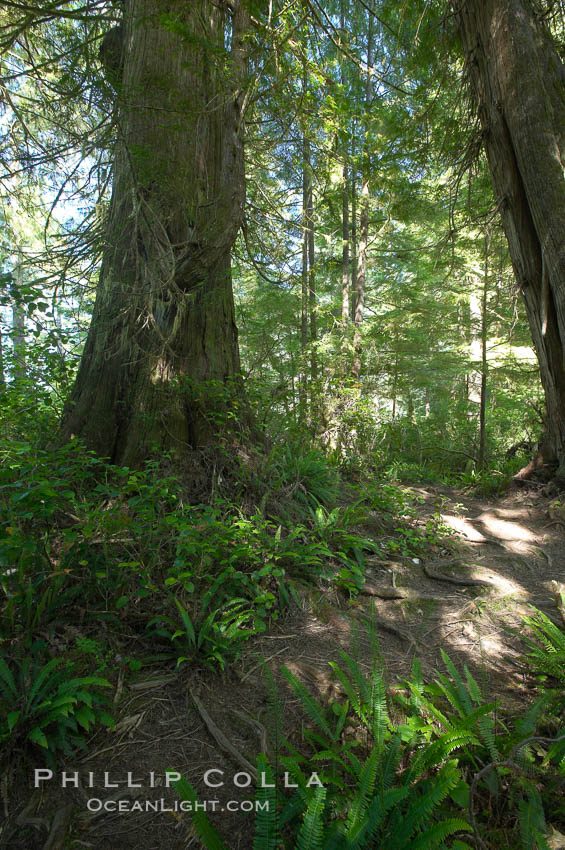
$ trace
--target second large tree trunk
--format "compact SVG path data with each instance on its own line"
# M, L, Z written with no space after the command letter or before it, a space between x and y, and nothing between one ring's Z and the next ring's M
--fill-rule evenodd
M542 23L536 18L529 0L453 0L473 91L477 104L489 166L501 213L516 277L524 297L531 332L538 356L547 409L546 435L542 452L544 460L555 467L557 476L565 479L565 172L565 70Z
M153 450L194 448L211 443L220 417L227 416L227 397L237 389L239 362L231 279L230 252L243 216L244 188L241 111L246 63L244 42L247 20L243 3L232 3L231 46L225 49L226 14L211 0L164 2L160 0L125 0L123 46L118 101L120 139L114 165L113 191L101 275L91 326L77 378L63 422L63 436L80 435L92 449L118 462L135 465Z

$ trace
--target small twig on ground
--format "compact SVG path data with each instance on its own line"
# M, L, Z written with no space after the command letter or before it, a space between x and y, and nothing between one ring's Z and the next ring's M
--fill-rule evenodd
M245 682L258 668L266 664L273 659L290 648L287 646L281 649L267 658L263 659L257 664L255 665L240 678L241 683Z

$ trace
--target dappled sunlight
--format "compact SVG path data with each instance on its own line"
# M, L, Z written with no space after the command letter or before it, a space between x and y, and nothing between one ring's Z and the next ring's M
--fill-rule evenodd
M488 580L493 586L497 592L496 596L507 596L524 595L528 593L519 583L512 579L506 577L497 572L479 570L471 572L471 577L475 578Z
M483 514L479 521L484 525L489 534L501 540L531 542L535 542L535 537L530 531L520 524L501 519L490 513Z
M487 542L487 539L479 531L475 529L471 522L467 519L457 516L445 514L441 514L442 521L449 527L458 534L462 535L472 542Z
M490 656L501 657L506 651L506 645L499 639L498 635L493 634L482 637L479 634L478 638L481 654L485 654Z
M475 521L482 521L493 516L499 517L503 519L512 520L522 520L527 521L530 517L530 513L527 507L515 508L505 508L497 507L489 510L476 517Z

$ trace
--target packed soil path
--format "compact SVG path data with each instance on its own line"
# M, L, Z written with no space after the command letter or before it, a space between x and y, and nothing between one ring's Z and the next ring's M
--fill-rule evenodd
M253 787L238 787L233 778L245 783L246 763L254 763L257 752L271 749L276 713L281 717L283 735L299 744L305 720L297 699L291 694L279 672L283 664L296 674L316 697L325 700L338 693L329 662L339 659L340 649L354 655L368 673L377 658L390 682L408 675L414 656L418 656L427 675L442 667L441 650L445 650L459 666L467 663L488 701L494 699L519 712L531 699L534 682L523 661L524 646L519 633L532 604L563 626L562 612L557 608L554 582L565 583L565 499L550 498L538 487L515 489L499 499L483 499L449 488L409 488L415 511L413 523L421 528L438 519L454 533L449 542L435 544L424 561L410 554L369 560L365 592L352 604L330 585L304 596L301 606L255 643L237 666L224 676L182 667L178 673L144 672L139 679L117 685L115 703L118 724L113 733L98 732L85 755L74 760L72 768L81 774L81 788L61 787L60 777L38 789L23 789L7 813L9 822L0 839L0 846L23 850L65 848L172 850L200 846L187 818L174 811L175 794L164 786L163 775L168 768L178 770L196 786L202 800L216 800L215 811L207 810L229 848L247 850L252 844L253 814L241 810L241 804L254 798ZM134 802L164 799L171 810L135 812ZM92 810L92 800L124 802L125 811ZM378 541L383 529L375 516L375 527L365 526L362 532ZM209 788L202 780L207 770L214 770L213 781L224 784ZM141 788L127 788L128 771ZM105 772L117 788L105 788ZM93 777L93 788L83 787L90 773Z

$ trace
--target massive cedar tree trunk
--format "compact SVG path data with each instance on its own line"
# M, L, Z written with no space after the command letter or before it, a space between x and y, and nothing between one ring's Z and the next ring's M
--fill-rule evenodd
M547 409L546 433L542 454L544 460L556 467L558 477L565 478L565 180L565 70L542 23L537 20L529 0L453 0L473 91L476 98L490 170L508 241L516 278L524 296L530 328L538 356Z
M63 436L78 434L93 449L119 463L136 464L156 446L161 449L199 447L213 440L215 418L222 413L228 385L237 384L239 360L231 280L230 252L242 219L245 189L242 144L242 91L246 70L245 34L248 21L243 1L228 4L211 0L126 0L124 5L123 42L118 89L119 142L114 164L113 190L100 280L92 321L78 375L62 424ZM230 48L224 48L226 28L231 26Z

